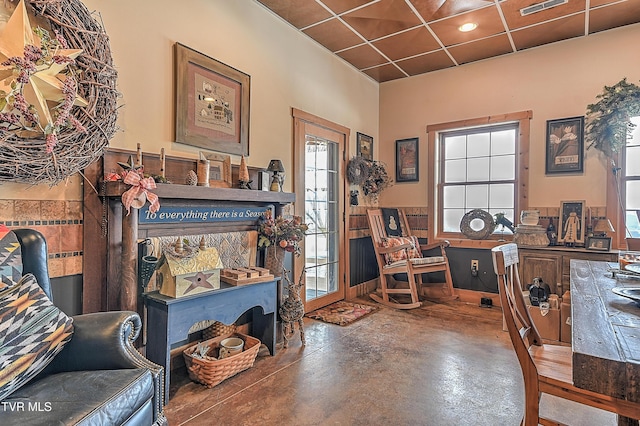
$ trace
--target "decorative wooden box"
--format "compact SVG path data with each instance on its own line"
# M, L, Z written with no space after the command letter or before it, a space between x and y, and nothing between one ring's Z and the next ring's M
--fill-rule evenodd
M190 258L178 259L164 253L161 264L157 272L157 277L160 288L160 293L167 296L177 298L209 291L220 288L220 271L223 267L217 249L213 248L209 248L199 251L196 255Z

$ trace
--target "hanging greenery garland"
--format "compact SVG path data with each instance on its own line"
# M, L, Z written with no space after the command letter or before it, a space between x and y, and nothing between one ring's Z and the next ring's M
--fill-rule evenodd
M623 147L636 126L630 121L631 117L640 116L640 87L632 83L628 83L625 78L612 86L605 86L603 92L596 97L599 101L587 106L586 125L585 135L589 148L593 147L603 152L607 157L611 157Z

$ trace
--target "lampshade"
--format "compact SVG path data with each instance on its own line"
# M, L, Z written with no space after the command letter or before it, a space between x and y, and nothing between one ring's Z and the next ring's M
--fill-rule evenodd
M615 232L615 230L611 223L609 219L605 218L603 219L599 219L596 223L594 230L593 228L594 233L600 233L605 234L608 232Z
M277 172L281 173L285 171L283 166L281 160L280 160L275 159L271 160L268 166L267 171L272 172Z

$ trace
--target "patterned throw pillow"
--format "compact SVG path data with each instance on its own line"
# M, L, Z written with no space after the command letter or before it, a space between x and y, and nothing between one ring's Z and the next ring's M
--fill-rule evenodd
M382 247L386 248L397 247L407 243L412 245L411 248L385 254L385 259L387 264L391 264L395 262L407 259L407 251L410 258L421 258L422 256L418 239L414 236L410 237L403 237L383 238L381 242Z
M46 367L72 337L73 329L72 320L56 307L52 303L38 285L35 278L32 274L27 274L16 284L0 292L0 401L22 386Z
M4 225L0 225L0 291L2 291L9 286L14 284L20 280L22 276L22 266L21 247L14 232L10 230Z

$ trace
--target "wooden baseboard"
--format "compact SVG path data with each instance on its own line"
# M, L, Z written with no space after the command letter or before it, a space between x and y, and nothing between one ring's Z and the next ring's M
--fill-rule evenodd
M355 298L366 295L375 291L377 287L379 282L378 278L347 288L346 297L347 300L355 299Z
M460 301L467 303L478 304L479 306L481 298L491 298L493 306L501 307L500 297L499 294L492 293L472 290L460 289L455 288L454 291L458 296Z

